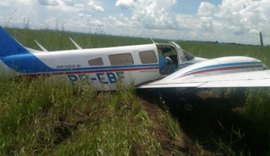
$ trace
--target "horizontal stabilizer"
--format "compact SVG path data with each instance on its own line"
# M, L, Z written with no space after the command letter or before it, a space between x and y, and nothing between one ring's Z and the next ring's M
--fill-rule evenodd
M35 42L39 47L42 51L47 52L48 50L38 42L39 41L34 40Z
M77 49L82 49L70 36L69 40L70 39L73 44L74 44Z

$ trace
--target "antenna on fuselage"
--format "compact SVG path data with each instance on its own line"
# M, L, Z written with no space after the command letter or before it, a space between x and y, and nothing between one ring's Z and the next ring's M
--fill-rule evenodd
M34 41L39 47L42 51L47 52L48 50L37 41L35 39Z
M82 49L70 36L69 38L70 40L74 45L77 49Z

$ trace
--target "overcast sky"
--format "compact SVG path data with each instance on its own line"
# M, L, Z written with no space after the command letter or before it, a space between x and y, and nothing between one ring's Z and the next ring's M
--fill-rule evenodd
M62 29L82 32L101 33L121 35L137 36L153 38L178 39L185 40L199 40L208 41L231 42L251 44L259 44L259 32L263 32L265 44L270 44L270 0L207 0L203 1L195 0L0 0L0 25L4 26L27 27L38 29Z

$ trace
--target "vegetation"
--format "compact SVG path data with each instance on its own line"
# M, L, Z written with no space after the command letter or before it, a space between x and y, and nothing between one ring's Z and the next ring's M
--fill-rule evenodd
M152 119L144 108L143 102L135 96L133 89L111 93L97 93L90 85L83 84L76 86L66 85L62 80L45 80L41 78L30 82L23 80L21 82L2 80L0 86L0 104L1 108L0 113L0 155L44 155L48 154L59 155L137 155L156 155L171 151L179 154L179 150L167 149L158 140L158 129L163 129L168 139L175 142L179 142L181 131L177 124L166 112L158 111L156 115L157 121ZM169 120L168 131L166 124Z
M257 135L255 140L254 138L254 143L259 142L264 142L261 146L261 150L265 150L262 148L265 148L266 153L263 154L268 155L270 154L270 118L269 114L270 106L270 89L268 88L261 88L259 89L252 89L247 92L246 96L246 106L244 111L244 115L250 122L251 120L251 125L254 125L253 130L254 128L254 133Z
M188 51L197 56L209 58L213 58L225 56L248 56L253 57L259 59L265 63L265 64L270 65L270 55L269 50L270 52L270 47L263 47L256 45L243 45L231 43L230 44L210 42L200 42L184 41L180 41L180 46L181 44L182 48Z
M253 89L246 92L244 100L237 101L241 107L231 111L220 104L236 103L235 99L230 100L226 99L203 102L210 105L197 110L193 115L187 115L177 112L172 113L167 110L174 110L163 105L167 103L161 99L150 103L138 97L134 89L124 90L119 90L115 92L97 92L88 84L83 83L77 86L66 85L61 79L44 79L40 78L32 81L0 79L0 155L113 155L204 155L270 155L270 119L268 113L270 109L270 94L269 89ZM36 40L49 50L68 49L75 48L67 38L71 37L84 48L115 46L137 44L151 43L151 40L142 38L121 37L95 34L78 34L67 32L54 32L46 30L7 29L9 33L23 44L30 48L39 49L33 41ZM181 47L198 56L213 58L214 57L233 55L246 55L261 59L266 65L270 65L269 47L254 46L186 41L179 41ZM162 39L156 42L164 42ZM161 104L158 108L156 104Z

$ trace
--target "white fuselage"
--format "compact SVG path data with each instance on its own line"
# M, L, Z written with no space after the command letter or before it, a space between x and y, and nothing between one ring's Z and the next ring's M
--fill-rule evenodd
M124 87L135 86L166 77L164 80L173 80L177 78L182 79L194 79L194 77L217 74L246 71L251 70L262 70L262 63L258 60L247 57L226 57L209 60L195 57L186 61L184 53L180 50L175 49L177 54L177 60L173 66L177 65L174 70L170 70L165 74L161 72L163 67L161 66L168 66L166 61L162 63L162 55L158 52L164 48L165 50L167 45L146 44L148 45L141 45L117 47L88 49L68 50L62 51L42 52L34 50L28 48L29 53L17 55L8 56L3 60L10 60L17 64L12 68L0 61L0 68L2 75L7 77L16 76L25 76L35 78L41 76L59 77L64 78L71 82L73 85L81 81L85 81L93 85L98 90L116 90L117 82L121 82Z
M35 78L35 77L44 76L64 77L74 84L80 81L85 81L90 82L93 86L99 90L116 90L116 83L120 80L125 88L130 85L137 85L164 77L164 75L160 74L160 64L157 46L154 44L148 44L146 45L125 46L119 47L103 48L68 50L62 51L42 52L34 50L28 48L29 53L17 55L8 56L3 60L10 60L17 63L13 68L8 67L5 63L1 62L1 68L4 72L5 76L19 76L23 75ZM28 63L32 61L34 63Z
M226 74L261 70L265 67L260 60L248 57L226 57L207 60L207 59L195 57L182 49L179 45L173 42L164 44L155 43L151 44L128 46L124 46L104 48L82 49L79 45L75 44L78 49L76 50L48 51L38 43L42 51L26 48L9 35L1 26L0 29L0 76L5 77L24 76L32 78L41 77L60 77L65 79L74 84L83 81L89 82L98 90L116 90L118 81L123 87L134 86L139 86L148 82L160 79L157 86L162 85L162 86L171 87L183 82L188 86L195 86L197 80L207 79L203 82L212 81L218 76L222 77Z

